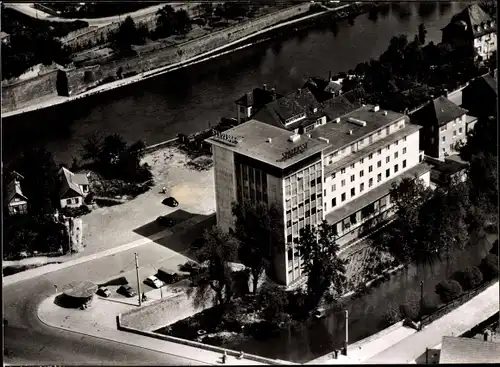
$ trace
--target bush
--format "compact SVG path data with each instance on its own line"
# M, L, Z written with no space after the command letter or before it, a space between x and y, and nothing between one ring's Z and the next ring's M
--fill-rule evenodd
M61 212L64 216L69 217L73 217L73 218L85 215L91 212L91 211L86 205L82 205L76 208L66 207L62 209L61 208Z
M285 311L288 305L288 296L286 291L271 283L265 283L258 294L258 304L261 309L261 314L264 319L272 324L278 325L282 322L288 319L287 315Z
M382 327L384 328L394 324L399 321L401 320L401 313L396 304L392 303L388 303L387 308L383 315L383 321L382 319L383 324Z
M463 291L462 287L461 287L460 283L454 280L446 280L441 282L436 285L435 291L440 297L443 302L447 303L458 297Z
M458 281L464 290L468 290L473 289L482 283L483 279L483 275L479 269L479 268L472 266L463 271L459 271L454 274L453 277L454 280Z
M495 278L498 277L499 272L498 263L498 256L492 255L494 254L490 254L485 258L483 259L479 267L479 268L482 273L485 280L490 280Z

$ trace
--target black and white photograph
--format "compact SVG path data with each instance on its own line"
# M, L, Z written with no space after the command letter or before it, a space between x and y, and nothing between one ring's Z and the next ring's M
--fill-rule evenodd
M500 363L500 339L497 31L498 9L497 0L332 1L276 0L184 1L168 2L121 0L9 1L0 2L1 67L2 261L3 361L6 366L33 365L347 365Z

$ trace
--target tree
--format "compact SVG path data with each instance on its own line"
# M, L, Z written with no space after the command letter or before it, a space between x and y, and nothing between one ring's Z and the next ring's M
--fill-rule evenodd
M112 42L116 48L122 51L127 51L131 49L131 45L136 43L138 38L137 36L138 34L136 25L133 19L128 15L122 23L121 23L117 32L113 34L112 38Z
M198 16L204 18L208 18L212 16L214 9L214 7L212 3L208 2L204 2L200 4L196 7L196 8Z
M438 294L443 302L447 303L458 297L463 291L462 287L457 281L453 280L446 280L437 284L435 288L436 293Z
M424 45L425 43L427 31L424 23L421 23L418 28L418 40L420 44L420 45Z
M338 295L342 293L346 280L345 274L346 270L345 266L347 261L338 256L339 248L335 241L336 235L334 228L325 221L323 221L318 229L313 229L309 226L305 227L296 243L296 247L301 255L303 262L303 272L307 277L307 292L306 311L310 312L317 307L325 293L332 288L334 293Z
M197 277L193 282L195 297L195 305L199 305L205 303L210 296L213 295L214 304L223 306L228 304L232 298L232 283L230 263L237 258L238 242L231 234L224 232L218 227L214 227L205 231L204 236L205 241L203 246L195 251L195 255L199 260L203 264Z
M480 153L496 156L497 154L497 142L496 138L497 134L497 121L492 115L487 118L479 118L472 131L467 134L467 140L465 145L460 148L460 155L462 159L470 162L473 155Z
M108 166L113 164L117 164L121 155L126 149L127 145L124 139L120 135L116 134L112 134L105 137L102 144L99 156L99 160L98 163L104 166Z
M242 203L233 203L232 209L232 213L235 218L235 234L240 243L239 252L239 257L244 265L249 268L252 275L253 285L253 293L257 294L258 281L263 272L269 270L273 253L273 249L277 246L278 240L277 236L279 215L277 210L274 205L269 208L263 203L253 203L246 201Z
M481 271L485 280L489 280L497 278L499 273L498 260L498 256L497 256L493 254L488 254L481 262L479 268Z
M286 312L288 305L288 297L286 291L271 283L266 282L259 292L258 299L258 304L261 309L261 313L264 319L276 326L287 320L288 316Z
M453 277L454 280L458 281L464 290L469 290L473 289L479 285L480 285L483 280L483 275L480 270L480 269L474 266L472 266L467 268L463 271L459 271L454 274Z
M191 30L191 22L188 14L185 9L181 9L176 11L169 5L167 5L157 11L156 29L155 30L156 36L162 38L168 37L175 34L185 34Z
M82 160L87 161L94 162L98 161L99 157L100 157L102 148L103 138L101 134L97 132L93 132L87 139L85 143L81 146L80 152Z

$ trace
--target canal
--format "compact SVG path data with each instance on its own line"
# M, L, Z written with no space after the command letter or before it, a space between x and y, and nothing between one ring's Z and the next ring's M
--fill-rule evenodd
M314 75L326 77L329 71L336 73L354 68L357 64L379 56L387 47L392 36L405 33L412 39L421 23L425 23L428 32L425 40L437 43L441 38L441 28L447 24L453 14L458 12L466 6L466 2L452 2L433 6L424 13L418 3L404 3L405 12L394 5L373 20L366 14L359 15L354 22L342 21L335 27L323 27L294 34L290 34L214 59L135 84L67 104L8 118L3 121L4 145L4 160L21 151L25 146L42 145L52 152L59 163L71 163L72 157L78 156L81 145L89 135L97 131L107 134L118 133L130 142L141 139L149 145L175 137L178 133L193 133L219 121L221 117L229 117L235 114L234 100L251 89L265 83L276 87L278 91L288 92L302 86L307 78Z
M473 240L475 244L470 244L465 250L457 252L450 256L449 260L441 262L436 259L432 265L422 266L412 266L393 275L390 279L376 287L371 288L368 293L358 298L345 300L341 310L332 312L321 320L314 320L302 326L300 330L283 332L279 335L263 341L249 340L242 343L225 345L228 349L238 350L267 357L302 363L315 359L342 347L345 339L345 321L344 310L348 310L349 318L349 345L378 332L384 328L384 318L388 305L392 304L398 307L409 297L420 296L420 282L424 280L424 300L436 305L439 303L439 298L435 292L435 287L437 283L450 277L452 273L472 265L478 265L488 253L498 235L489 233L485 238Z

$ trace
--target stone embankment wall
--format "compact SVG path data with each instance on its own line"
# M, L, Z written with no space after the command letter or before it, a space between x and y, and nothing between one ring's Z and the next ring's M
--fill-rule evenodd
M39 75L27 80L16 82L2 82L2 113L26 107L38 99L44 99L59 95L65 96L76 95L97 85L105 79L116 78L119 70L124 75L136 74L171 64L185 61L203 53L228 44L241 38L295 16L303 14L309 10L309 3L305 3L262 16L247 22L242 23L172 47L140 53L136 56L85 67L64 69L59 73L57 69ZM99 38L100 34L94 32L92 37ZM84 34L79 36L84 40L86 36ZM107 33L112 25L108 25Z

